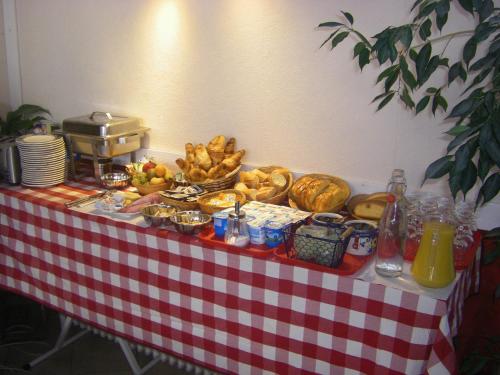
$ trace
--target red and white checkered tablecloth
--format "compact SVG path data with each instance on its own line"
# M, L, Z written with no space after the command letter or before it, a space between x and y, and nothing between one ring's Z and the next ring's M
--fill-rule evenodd
M282 263L277 259L250 257L237 252L208 247L194 237L179 234L174 231L145 228L129 223L67 209L62 203L95 191L91 184L72 183L44 189L33 189L0 185L0 286L39 301L70 316L122 337L224 373L276 373L280 374L313 373L439 374L456 372L454 351L451 340L460 322L463 301L478 285L478 266L477 261L457 278L448 298L443 300L361 280Z

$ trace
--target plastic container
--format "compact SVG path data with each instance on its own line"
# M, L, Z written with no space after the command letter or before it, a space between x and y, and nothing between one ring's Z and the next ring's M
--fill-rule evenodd
M219 237L224 237L227 229L228 212L217 212L212 215L214 231L216 236Z
M446 286L452 282L455 278L455 271L453 255L453 241L455 230L455 225L451 217L446 214L425 216L423 226L423 234L418 251L412 265L411 271L414 278L418 283L426 287L435 288L441 288Z

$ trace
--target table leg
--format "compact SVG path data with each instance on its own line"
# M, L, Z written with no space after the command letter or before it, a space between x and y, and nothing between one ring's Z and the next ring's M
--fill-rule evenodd
M72 322L72 318L61 315L59 317L61 321L61 330L55 345L52 349L38 357L24 366L23 369L28 370L35 366L67 346L80 338L84 335L89 332L88 329L79 332L67 340L66 339L71 327Z
M132 351L128 342L121 338L117 338L116 340L119 344L125 356L134 375L141 375L145 373L160 361L160 357L154 358L143 367L141 368L137 362L136 358Z

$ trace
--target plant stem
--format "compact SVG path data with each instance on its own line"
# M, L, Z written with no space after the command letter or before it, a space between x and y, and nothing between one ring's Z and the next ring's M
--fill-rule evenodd
M413 47L417 49L430 42L431 44L438 41L448 39L452 39L455 37L465 35L469 35L474 33L474 30L464 30L466 31L461 31L448 34L432 39L429 39L422 43Z

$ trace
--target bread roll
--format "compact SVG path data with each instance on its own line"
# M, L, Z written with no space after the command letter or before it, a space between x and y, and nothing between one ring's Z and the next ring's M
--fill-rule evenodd
M258 190L256 196L256 200L261 201L263 200L268 199L274 196L276 192L276 189L273 187L263 187L259 189Z
M287 178L289 177L290 171L288 169L284 168L277 168L273 170L272 173L277 173L282 175Z
M248 188L244 183L240 182L239 182L235 184L234 189L238 190L246 194L247 194Z
M287 179L281 174L277 173L273 171L270 176L270 183L279 191L283 191L286 187L287 183Z
M201 168L206 171L207 171L211 168L212 164L211 158L210 157L205 146L202 144L198 144L195 148L195 163Z
M258 177L260 182L262 182L266 181L270 177L269 174L266 173L258 169L254 169L250 171L250 172Z
M246 193L247 199L255 201L257 198L258 190L256 189L248 189Z
M239 175L240 181L241 182L245 184L250 188L256 188L258 187L260 182L259 177L251 172L249 172L241 171Z

